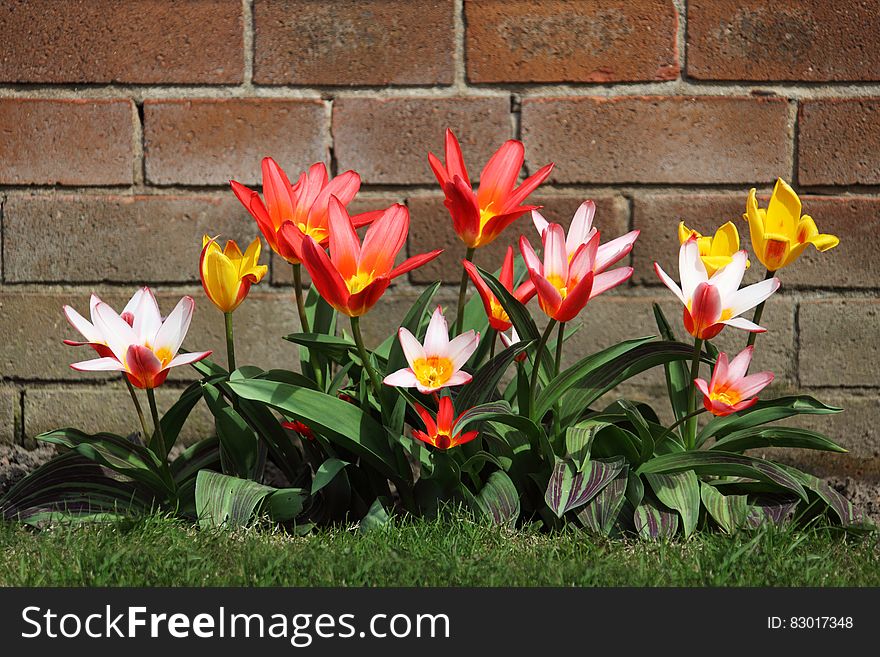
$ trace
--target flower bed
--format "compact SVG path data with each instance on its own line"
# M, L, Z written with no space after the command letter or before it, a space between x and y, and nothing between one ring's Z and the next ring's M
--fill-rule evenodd
M798 469L747 454L750 449L771 447L845 451L822 434L776 423L798 415L840 412L808 396L758 399L774 374L749 372L764 305L781 286L784 272L808 246L827 252L839 239L820 233L792 188L779 179L766 209L759 207L752 189L744 205L755 254L740 250L737 227L728 221L711 238L679 226L678 281L667 273L669 263L654 263L657 275L683 305L680 327L654 306L658 336L634 337L561 368L566 341L592 298L629 280L634 270L621 264L637 243L638 230L605 241L594 223L596 207L589 199L579 207L568 230L544 219L527 197L550 175L552 163L516 185L525 156L522 142L507 140L484 167L474 192L456 137L447 130L444 160L428 155L464 253L457 308L443 309L432 302L440 284L431 285L412 305L397 333L369 352L360 333L394 279L437 258L439 249L397 262L409 230L409 210L402 205L351 216L346 208L360 189L360 176L350 170L330 180L323 164L314 165L293 184L271 158L264 159L262 195L232 181L232 191L252 215L270 248L292 266L301 331L285 336L299 350L298 368L264 370L235 362L234 312L266 274L259 237L246 250L205 235L198 267L206 296L223 314L227 346L224 367L207 352L180 351L196 305L188 295L164 318L150 288L138 289L120 314L93 294L88 319L66 306L65 315L83 339L66 343L93 349L98 357L73 363L75 370L119 372L129 391L141 431L128 437L66 428L42 434L37 440L69 448L14 486L0 501L3 516L38 525L61 518L87 520L162 510L198 520L202 526L245 525L260 515L304 533L316 525L356 520L367 527L384 523L391 513L432 516L446 503L463 504L491 523L506 525L576 526L598 535L634 535L654 539L714 529L730 533L767 524L802 523L819 516L851 528L861 522L851 503L825 482ZM655 408L623 398L598 408L624 382L656 366L664 369L674 422L664 427ZM203 399L215 418L216 434L168 459L191 409ZM153 392L176 366L194 367L201 377L161 416ZM501 263L482 263L479 251L530 215L535 233L520 235ZM740 329L748 335L740 354L719 353L711 341L724 329ZM746 267L760 265L768 272L761 282L741 288ZM281 487L265 485L266 463L273 463L286 481ZM279 363L292 363L294 350L279 348ZM304 265L313 283L307 294L301 280ZM151 423L142 407L138 390L145 390ZM478 293L468 299L469 281Z

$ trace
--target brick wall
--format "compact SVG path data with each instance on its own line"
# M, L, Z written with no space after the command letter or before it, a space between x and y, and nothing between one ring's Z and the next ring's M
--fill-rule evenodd
M818 421L852 450L850 456L817 459L820 472L880 477L877 324L880 308L880 12L877 2L805 0L437 0L330 2L322 0L10 0L0 5L0 217L2 221L2 281L0 285L0 441L24 442L59 423L124 431L132 425L123 388L106 377L74 373L67 364L80 355L59 342L72 334L60 312L63 302L85 309L90 290L121 304L138 284L153 283L166 310L183 291L197 296L197 315L187 346L222 350L221 315L201 296L196 263L203 231L250 240L256 228L225 185L228 179L259 183L259 158L271 154L291 173L321 159L336 171L357 168L366 182L358 210L404 200L413 214L410 253L445 245L451 252L396 286L363 326L373 342L388 333L425 281L457 281L460 250L425 158L428 150L440 151L446 125L458 131L468 163L476 169L505 138L525 141L528 171L555 160L553 179L536 194L548 217L566 221L583 198L597 200L597 220L609 236L640 227L632 282L591 304L568 355L571 359L621 339L654 332L649 300L660 299L672 314L677 304L650 271L654 258L674 268L678 220L705 229L740 218L750 185L767 195L777 175L794 183L821 229L841 235L841 247L819 258L811 252L782 274L783 288L764 316L772 332L759 339L758 363L777 372L777 390L804 390L849 408L847 415ZM237 313L239 360L267 366L295 360L294 348L277 338L296 327L287 266L273 258L271 275ZM629 389L636 396L654 397L661 378L649 375ZM497 266L502 244L479 253L484 265ZM737 349L744 337L728 330L719 343ZM188 435L206 431L207 419L200 415ZM524 218L507 238L532 229ZM175 372L170 387L182 385L188 373ZM441 293L451 303L455 295L451 285Z

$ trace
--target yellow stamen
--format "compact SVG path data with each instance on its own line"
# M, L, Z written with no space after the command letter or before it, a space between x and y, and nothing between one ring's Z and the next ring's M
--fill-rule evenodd
M419 359L415 360L412 367L415 375L419 382L425 387L436 388L441 386L448 382L454 371L453 363L449 358L437 356L430 356L424 359Z
M723 310L719 318L719 322L728 320L732 318L732 310L728 308Z
M156 356L160 361L164 367L173 359L173 355L168 347L163 347L158 350L154 352Z
M497 215L492 209L493 203L489 203L489 205L484 208L481 208L480 213L480 229L482 229L490 219Z
M503 322L511 322L508 315L498 301L492 298L490 305L491 316L497 320Z
M742 398L736 391L729 389L717 392L713 391L710 394L710 400L717 401L732 406L740 402Z
M561 276L553 274L546 278L549 282L556 288L562 298L565 299L567 295L567 281L563 280Z
M350 294L355 294L361 291L371 283L373 279L373 276L371 272L362 272L360 271L346 281Z

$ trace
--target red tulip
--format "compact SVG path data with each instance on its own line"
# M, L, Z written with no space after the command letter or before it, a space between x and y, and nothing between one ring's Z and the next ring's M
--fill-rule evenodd
M302 241L302 259L318 291L325 300L338 311L352 317L362 316L375 304L390 284L391 280L424 264L438 256L443 250L437 250L410 258L394 268L395 257L406 242L409 225L409 215L406 206L396 204L383 211L369 228L361 245L354 224L341 201L331 196L329 206L329 256L310 235Z
M442 397L439 402L439 406L435 421L430 412L420 406L415 407L425 425L427 431L412 430L413 436L418 439L439 449L445 450L469 442L477 437L479 431L472 431L457 434L453 434L453 430L461 415L455 418L452 400L448 397Z
M312 164L307 173L302 173L296 184L291 185L285 173L272 158L267 157L262 160L263 190L264 201L258 193L235 181L230 181L234 193L256 221L263 235L273 250L290 263L297 264L302 261L301 246L304 237L309 236L319 244L326 245L329 237L328 210L330 197L335 196L344 205L350 203L358 192L361 180L355 171L346 171L329 181L325 165L321 163ZM380 212L368 212L352 217L356 227L366 225L379 216Z
M746 376L752 356L754 347L750 345L729 362L727 354L723 352L719 354L709 383L700 378L695 379L695 384L704 397L704 407L715 416L725 416L751 407L758 402L757 394L774 380L773 372L766 371Z
M512 324L509 317L476 268L471 262L464 260L463 264L469 276L475 285L483 303L491 327L500 332L506 331ZM514 290L513 286L514 266L513 248L509 245L498 280L520 303L525 304L533 297L536 291L534 284L528 279Z
M459 143L452 131L447 128L445 144L445 166L434 154L428 154L429 163L446 197L444 203L451 215L455 231L468 248L476 248L489 244L512 222L526 212L538 208L533 205L520 205L550 174L554 164L546 165L524 181L519 187L515 187L524 159L524 147L521 141L507 140L490 159L481 173L478 191L474 193L465 167Z

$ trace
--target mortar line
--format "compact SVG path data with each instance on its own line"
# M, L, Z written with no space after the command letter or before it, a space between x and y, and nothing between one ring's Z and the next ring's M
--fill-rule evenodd
M253 68L255 51L254 36L253 0L241 0L242 4L243 40L243 76L241 88L249 91L253 89Z
M688 25L687 16L687 0L674 0L674 5L677 12L677 27L676 32L677 60L679 68L679 80L688 81L687 70L687 29Z
M132 188L141 185L147 185L146 166L145 121L145 110L143 102L135 102L136 120L134 124L134 146L133 146L135 162L133 163L134 173Z
M459 92L470 90L467 84L466 73L466 54L465 50L466 28L466 21L464 4L464 0L454 0L453 7L453 52L452 52L454 71L452 88Z
M800 317L801 301L799 297L795 299L794 308L793 332L794 348L794 381L797 387L801 388L800 353L801 344L800 325Z
M792 121L792 137L791 142L792 154L791 152L792 165L791 184L796 188L801 189L799 182L799 155L800 111L800 101L792 99L789 103L791 107Z
M339 166L335 146L335 136L333 130L334 99L331 97L324 100L325 108L325 140L329 162L330 176L335 177L339 171Z
M5 205L8 197L4 194L0 193L0 283L5 283L5 276L6 272L5 267L5 232L6 228L5 221Z
M18 435L13 435L13 443L18 444L24 448L26 444L25 421L25 409L26 405L25 400L27 389L23 386L19 391L19 401L18 426L16 427L14 421L13 433ZM16 438L18 442L16 443Z

